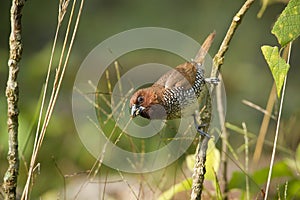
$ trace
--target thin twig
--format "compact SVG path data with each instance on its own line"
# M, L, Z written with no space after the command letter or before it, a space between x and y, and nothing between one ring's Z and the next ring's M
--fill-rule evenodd
M225 110L224 106L222 103L222 88L220 87L216 87L216 97L218 114L222 130L221 129L222 133L221 137L222 139L222 151L221 156L222 176L223 190L224 196L223 194L224 200L227 200L228 198L228 184L227 169L228 159L227 155L228 147L228 134L225 125L225 115L224 117ZM220 81L222 81L222 76L219 76Z
M268 109L269 101L272 95L273 98L273 90L272 92L271 90L269 97L268 103L267 104L267 108L265 109L256 104L253 103L249 101L244 99L243 101L242 99L242 103L261 112L265 115L266 115L274 120L276 120L275 114L274 116L270 111L269 113ZM276 87L274 88L275 90L276 92ZM276 93L274 93L275 95L276 98ZM272 86L272 91L273 89L273 88ZM276 85L272 85L274 86Z
M132 187L124 177L122 173L120 172L122 171L117 170L120 176L123 181L128 187L133 195L134 195L135 199L139 200L137 199L139 199L138 196Z
M266 200L268 199L268 195L271 179L272 173L275 157L277 145L277 140L278 140L280 124L282 111L283 104L285 93L287 77L287 75L286 74L284 81L281 94L281 98L280 103L278 116L275 135L273 148L272 153L269 170L266 188L265 191L265 195L264 200ZM291 41L284 49L283 56L287 63L289 63L291 51L291 47L292 43Z
M218 72L224 60L224 56L229 47L229 44L238 26L241 22L242 18L245 14L254 1L255 0L247 0L243 5L236 15L234 16L230 26L222 43L217 54L214 56L213 61L214 66L212 70L212 77L218 77Z
M9 146L7 158L8 162L8 168L5 174L4 178L4 182L2 186L5 194L5 199L16 199L16 192L18 175L19 169L18 136L18 119L19 111L18 107L19 91L17 79L19 68L19 63L21 59L22 55L22 31L21 19L22 17L22 10L26 0L13 0L10 13L11 21L11 32L9 40L10 53L8 63L9 70L9 74L7 82L6 92L7 102L7 112L8 140Z
M54 157L53 155L52 158L52 159L54 163L55 167L58 171L58 172L62 178L63 180L63 190L64 188L63 193L63 199L65 200L67 199L66 192L67 192L66 187L66 178L63 173L59 166L58 167L58 163L57 163L55 158Z

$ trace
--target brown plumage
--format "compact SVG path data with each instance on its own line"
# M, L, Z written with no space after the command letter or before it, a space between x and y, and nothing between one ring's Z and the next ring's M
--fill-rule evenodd
M169 71L163 75L150 87L138 90L133 95L130 100L131 116L134 117L138 115L145 118L152 119L172 119L181 118L183 110L188 110L189 106L197 102L204 87L205 87L206 81L204 77L204 71L201 65L208 50L213 40L215 33L209 35L199 51L194 62L186 62ZM193 114L192 112L187 114Z

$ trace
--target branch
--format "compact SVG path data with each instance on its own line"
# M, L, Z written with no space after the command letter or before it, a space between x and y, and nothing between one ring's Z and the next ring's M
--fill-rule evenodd
M202 189L203 191L203 185L205 177L206 169L205 165L206 161L206 154L208 147L208 143L210 138L205 136L199 136L199 143L197 147L195 160L194 171L192 176L193 184L192 182L192 187L191 200L197 200L201 199ZM210 124L211 118L211 113L212 109L211 98L207 88L206 86L206 91L203 91L207 94L206 99L206 106L202 114L201 119L202 123L205 124ZM204 128L204 132L208 132L209 126L205 126Z
M7 111L8 120L7 121L9 140L8 139L9 146L7 159L9 164L8 168L4 177L3 189L5 194L5 199L16 199L16 192L18 172L19 168L18 147L18 113L19 115L18 104L19 92L17 78L18 73L19 69L19 63L21 59L22 52L21 29L22 31L21 21L22 13L22 9L25 3L25 0L13 0L11 8L11 32L9 40L10 53L8 62L9 72L6 89L7 105L8 106Z
M192 187L191 200L197 200L201 199L201 196L203 188L204 176L206 172L205 164L206 160L206 153L207 151L209 138L200 136L198 145L196 153L195 163L193 177L193 183ZM225 37L220 47L218 52L215 56L213 60L213 67L211 77L219 77L218 72L220 68L223 63L225 53L228 50L229 44L237 28L240 23L242 18L248 9L255 0L247 0L238 12L234 17ZM211 33L207 38L203 44L202 48L200 49L195 58L195 62L202 62L214 39L215 33ZM202 121L206 124L210 124L211 118L211 110L212 108L210 95L208 93L206 103L206 107L204 111L204 116L202 116ZM209 127L207 125L205 128L207 133ZM213 84L210 89L212 92L214 88Z
M206 160L206 150L207 152L209 138L204 136L199 136L199 142L195 155L195 161L194 170L192 178L193 180L192 187L191 200L201 199L202 190L203 188L204 176L206 172L205 164ZM212 32L206 39L199 50L196 56L195 57L194 61L198 63L203 63L204 59L212 44L215 36L215 32ZM201 118L202 124L210 124L211 118L211 101L207 86L206 88L205 86L205 91L202 92L202 94L206 94L206 106L202 114ZM207 125L204 129L204 132L207 132L209 127ZM205 99L205 97L202 98Z
M225 36L217 54L214 56L213 61L214 65L212 73L212 77L218 77L218 71L219 71L221 66L223 63L225 54L228 49L230 42L237 28L246 12L247 11L254 1L255 0L247 0L243 5L236 15L234 16L230 26Z

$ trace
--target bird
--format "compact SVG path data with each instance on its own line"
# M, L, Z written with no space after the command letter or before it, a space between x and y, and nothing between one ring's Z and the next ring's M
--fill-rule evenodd
M139 116L149 119L164 119L168 120L181 118L185 114L194 116L194 121L197 131L201 134L209 137L209 135L201 130L201 125L196 124L195 115L194 113L196 108L190 105L194 105L202 99L200 97L207 83L217 84L218 80L217 78L205 78L204 74L203 61L206 54L214 38L215 33L211 33L203 44L196 57L195 60L188 61L163 74L152 86L138 90L131 96L129 104L130 104L130 113L132 118Z

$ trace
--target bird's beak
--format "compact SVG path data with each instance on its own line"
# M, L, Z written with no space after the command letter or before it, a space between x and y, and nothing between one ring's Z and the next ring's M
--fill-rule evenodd
M137 115L141 115L139 114L146 108L142 106L137 106L135 103L131 108L131 117L133 118L137 116Z

